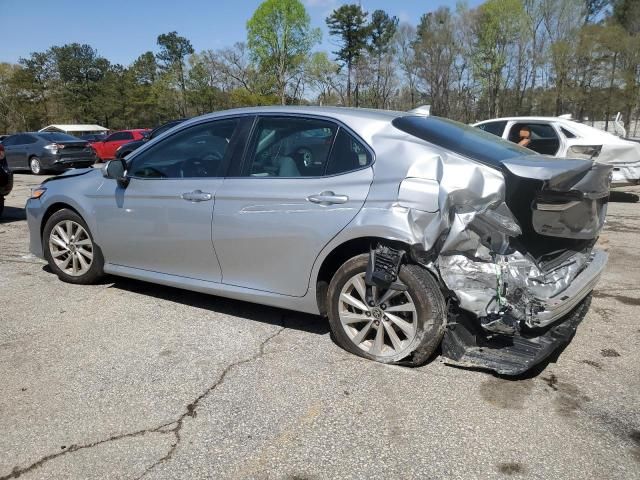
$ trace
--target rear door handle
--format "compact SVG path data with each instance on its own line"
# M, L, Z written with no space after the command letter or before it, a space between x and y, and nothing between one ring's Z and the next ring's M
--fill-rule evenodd
M350 198L346 195L342 195L336 194L331 191L326 191L319 194L307 196L307 200L309 202L323 205L338 204L342 204L346 203Z
M199 190L195 190L195 191L183 193L181 196L181 198L187 201L194 202L198 202L207 201L212 199L212 194Z

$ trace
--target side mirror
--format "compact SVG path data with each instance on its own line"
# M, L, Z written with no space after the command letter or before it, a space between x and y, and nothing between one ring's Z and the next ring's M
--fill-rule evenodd
M130 180L127 174L127 165L125 159L116 159L108 162L103 166L102 173L105 178L115 179L121 188L126 188L128 185Z

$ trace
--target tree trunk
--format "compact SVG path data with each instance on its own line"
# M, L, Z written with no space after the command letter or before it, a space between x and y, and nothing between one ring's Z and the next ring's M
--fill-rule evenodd
M605 119L605 131L608 131L608 127L610 112L610 104L611 98L613 91L613 87L615 76L616 67L617 61L617 51L613 57L612 69L610 79L608 92L606 104Z
M352 65L352 61L349 59L347 62L348 75L347 80L347 106L350 107L351 105L351 85Z

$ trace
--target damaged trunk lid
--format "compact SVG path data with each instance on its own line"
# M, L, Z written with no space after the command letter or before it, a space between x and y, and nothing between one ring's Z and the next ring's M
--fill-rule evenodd
M564 250L577 251L596 240L604 224L607 208L612 167L589 160L575 159L560 159L538 155L531 155L502 160L501 165L506 184L505 201L521 226L522 234L514 240L536 257Z

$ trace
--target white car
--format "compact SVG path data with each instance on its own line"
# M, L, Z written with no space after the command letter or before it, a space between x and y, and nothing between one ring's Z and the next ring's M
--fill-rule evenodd
M613 166L612 179L612 185L624 185L635 184L640 181L640 143L623 139L598 129L561 117L506 117L479 122L473 125L487 132L517 143L520 139L520 129L527 126L531 132L531 141L526 147L539 153L559 157L588 158Z

